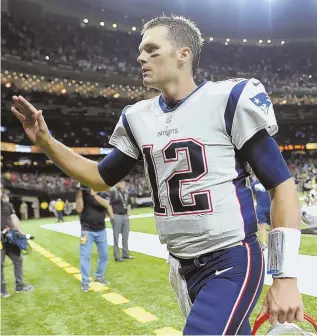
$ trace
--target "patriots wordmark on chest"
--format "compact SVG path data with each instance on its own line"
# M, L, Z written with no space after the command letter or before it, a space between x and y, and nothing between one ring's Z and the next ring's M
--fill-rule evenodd
M161 130L157 132L157 138L164 136L166 137L170 137L171 135L175 135L179 133L179 132L178 128L168 128L168 126L166 126L164 130Z

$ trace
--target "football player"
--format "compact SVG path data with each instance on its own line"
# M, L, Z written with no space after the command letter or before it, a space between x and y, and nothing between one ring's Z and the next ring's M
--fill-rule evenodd
M305 198L305 204L302 205L301 210L301 218L305 225L312 229L317 229L317 193L315 190L311 190L307 195Z
M261 82L255 79L236 79L219 82L206 82L197 86L193 76L198 66L203 40L200 31L194 23L186 18L174 16L162 16L147 22L143 28L138 59L142 69L144 86L160 90L161 94L155 98L141 101L124 109L111 138L114 150L98 164L77 154L51 136L42 113L23 97L14 96L12 111L21 122L27 135L35 145L39 146L50 159L66 173L83 184L97 190L106 190L117 183L134 168L140 158L144 160L146 171L151 183L155 217L161 243L167 243L170 267L170 282L176 293L182 311L186 319L184 334L250 334L249 317L261 293L264 276L264 267L262 251L256 236L257 222L251 191L246 185L246 179L249 175L246 169L247 162L266 189L270 191L272 202L272 219L273 229L270 234L268 272L273 274L274 280L266 296L261 315L269 310L272 323L299 320L303 320L303 307L301 295L297 287L297 261L300 241L300 214L299 201L294 182L276 143L271 137L278 129L271 101Z
M267 225L271 225L270 211L271 201L269 194L265 188L255 176L251 184L251 188L253 192L256 202L256 215L258 220L259 232L260 241L262 245L262 249L267 249L267 237L266 233Z

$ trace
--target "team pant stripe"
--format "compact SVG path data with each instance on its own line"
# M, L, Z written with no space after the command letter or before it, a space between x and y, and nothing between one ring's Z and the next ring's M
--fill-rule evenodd
M262 250L261 248L261 273L259 278L258 281L256 289L254 292L253 296L245 313L237 330L237 332L238 332L248 313L253 303L255 298L258 293L262 278L264 269L263 255Z
M247 249L247 255L248 259L247 270L246 274L245 279L242 286L235 304L233 308L222 335L226 335L229 327L232 322L234 315L235 314L240 303L246 288L249 282L251 271L252 264L251 255L251 250L249 246L250 245L246 243L245 245Z

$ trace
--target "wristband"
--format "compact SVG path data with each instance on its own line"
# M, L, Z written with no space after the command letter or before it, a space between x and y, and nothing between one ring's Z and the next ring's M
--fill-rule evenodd
M274 229L269 233L268 254L268 262L267 273L272 275L274 279L275 278L284 278L286 277L297 278L298 274L298 263L299 251L301 235L301 231L296 229L284 227L279 227Z

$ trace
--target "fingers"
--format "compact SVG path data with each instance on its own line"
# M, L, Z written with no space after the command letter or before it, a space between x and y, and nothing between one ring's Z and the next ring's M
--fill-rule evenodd
M15 106L20 110L23 108L23 105L21 105L17 96L13 96L12 98Z
M30 110L37 111L33 105L27 101L24 97L20 95L21 96L16 97L15 101L20 105L25 108L29 109Z
M14 105L20 112L22 114L27 117L29 117L33 115L38 113L37 109L24 98L25 97L19 96L14 96L12 97L14 104Z
M298 322L303 322L304 320L304 309L303 305L300 305L299 309L296 312L295 317Z
M292 323L295 319L297 309L295 308L297 307L290 307L288 310L286 318L286 320L288 323Z
M23 123L25 121L25 117L14 107L11 107L11 111L20 122Z
M289 313L292 320L293 322L294 318L294 311L289 310L285 309L280 309L277 315L277 318L278 322L282 324L286 322L287 317L288 313Z
M45 131L47 130L47 125L43 116L43 111L41 110L37 111L39 112L36 116L36 117L34 115L34 120L36 119L38 123L38 125L40 129L40 130Z
M279 316L278 309L270 307L269 312L270 313L269 317L269 321L272 326L276 326L274 325L278 324L279 320Z

